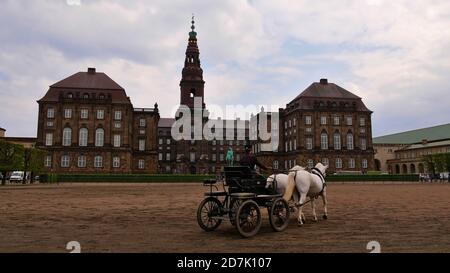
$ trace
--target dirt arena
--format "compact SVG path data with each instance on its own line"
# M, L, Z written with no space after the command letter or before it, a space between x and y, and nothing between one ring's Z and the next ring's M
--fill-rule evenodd
M0 252L68 252L65 248L68 241L80 241L82 252L368 252L365 245L374 239L380 243L382 252L450 252L450 184L412 184L392 185L330 184L328 188L329 202L329 219L313 223L309 204L304 211L309 221L300 228L293 217L288 229L280 233L273 232L268 222L267 214L263 214L263 224L259 234L251 239L243 239L229 223L224 223L214 232L206 233L199 228L196 221L196 209L203 197L204 188L196 184L68 184L62 185L6 186L0 187ZM321 203L317 211L321 215Z

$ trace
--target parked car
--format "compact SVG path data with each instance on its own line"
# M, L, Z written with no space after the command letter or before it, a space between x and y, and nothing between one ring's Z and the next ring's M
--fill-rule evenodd
M10 183L14 183L13 182L17 183L21 183L23 181L24 175L25 175L23 171L13 171L9 179Z

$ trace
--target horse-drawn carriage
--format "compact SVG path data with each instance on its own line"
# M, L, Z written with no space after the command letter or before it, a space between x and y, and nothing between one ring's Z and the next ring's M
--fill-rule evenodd
M223 220L229 220L243 237L250 237L257 234L262 224L262 220L260 207L265 207L268 211L270 225L274 231L283 231L289 224L290 209L288 203L282 198L282 194L276 192L277 187L276 183L272 183L270 187L266 187L266 179L260 175L254 172L248 167L239 167L225 167L223 174L223 179L213 179L203 181L204 185L209 187L209 192L205 193L205 199L200 203L197 213L197 218L199 226L206 231L212 231L219 227ZM221 183L222 190L219 189Z

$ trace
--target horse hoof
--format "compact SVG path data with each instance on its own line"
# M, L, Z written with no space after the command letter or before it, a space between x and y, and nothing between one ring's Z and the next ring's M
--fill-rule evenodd
M318 222L318 219L317 218L313 218L313 222Z
M303 223L302 222L298 222L298 226L303 226Z
M328 219L328 216L327 215L323 215L323 219L326 220Z

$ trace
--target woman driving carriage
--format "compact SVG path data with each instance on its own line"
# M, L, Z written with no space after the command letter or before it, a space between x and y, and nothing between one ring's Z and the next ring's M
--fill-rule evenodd
M269 169L258 161L256 157L252 152L251 149L251 145L246 145L245 148L245 154L240 161L240 165L243 166L247 166L254 172L256 172L255 167L256 166L258 166L260 169L267 170Z

